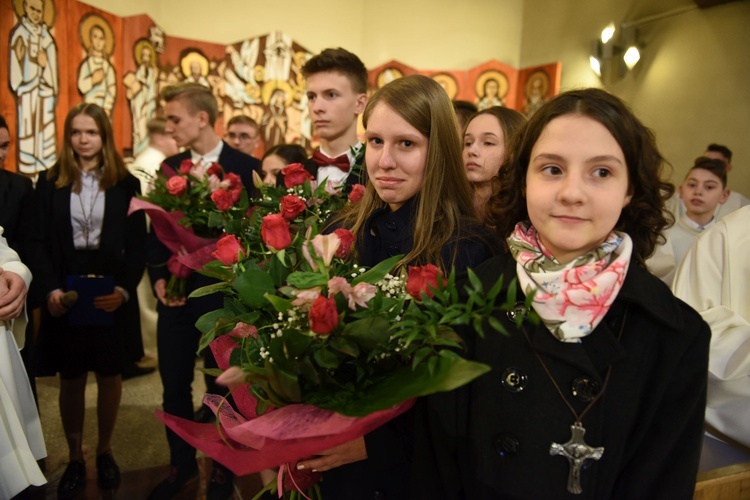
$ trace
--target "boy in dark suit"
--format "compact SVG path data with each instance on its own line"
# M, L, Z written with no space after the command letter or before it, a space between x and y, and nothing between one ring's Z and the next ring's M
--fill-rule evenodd
M191 387L193 379L195 354L201 334L195 326L197 319L207 312L221 308L222 300L219 294L195 299L182 298L169 301L166 296L166 286L170 273L163 264L170 256L170 251L153 237L149 243L149 272L158 303L157 343L159 359L159 369L164 389L163 408L165 412L187 419L193 419ZM182 160L191 159L195 164L202 162L207 165L215 161L226 171L239 175L250 197L259 195L252 182L252 171L261 172L259 160L233 149L216 134L214 126L218 113L217 101L208 88L192 83L183 83L163 89L162 97L166 103L165 112L167 122L165 131L173 136L178 146L188 148L183 152L166 159L163 163L177 170ZM198 476L195 449L168 429L167 438L170 448L170 461L172 468L170 475L155 487L148 498L163 500L174 497L186 483ZM207 499L228 499L232 494L233 475L229 470L215 462L207 490ZM211 282L208 278L194 273L188 280L186 294ZM208 392L222 394L226 390L212 387L212 380L207 380ZM206 366L216 366L211 353L206 351Z
M350 172L363 147L357 136L358 117L364 110L367 100L367 71L361 60L355 55L342 48L329 48L309 60L302 68L302 73L305 78L309 112L316 133L320 141L320 146L303 166L320 182L325 179L352 185L360 182L359 172ZM280 173L278 185L283 185L283 177Z

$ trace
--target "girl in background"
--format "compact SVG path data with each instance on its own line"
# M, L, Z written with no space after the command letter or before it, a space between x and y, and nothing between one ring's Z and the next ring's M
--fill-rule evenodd
M304 163L307 159L307 152L302 146L295 144L281 144L272 147L265 152L262 159L263 182L268 185L275 186L277 182L277 177L283 168L290 164L297 163Z
M495 106L488 108L473 115L469 120L464 132L463 141L463 159L467 177L473 192L475 210L481 219L485 219L486 205L492 191L492 181L497 175L506 157L507 146L515 134L525 124L525 118L521 113L508 108Z
M441 86L430 78L418 74L398 79L382 87L370 98L363 115L366 141L365 164L369 181L363 198L337 216L335 224L349 228L355 237L355 259L367 268L395 255L404 254L398 266L436 264L446 276L453 266L459 272L478 264L490 256L495 245L491 235L475 220L470 191L461 159L461 146L451 101ZM324 472L322 487L324 498L331 500L361 498L410 499L409 488L413 431L412 426L413 412L408 411L370 434L299 463L300 469L313 469Z
M63 146L58 160L46 175L40 175L35 194L45 258L36 263L36 284L47 299L40 328L40 367L45 374L60 373L60 411L69 451L69 463L58 485L58 498L71 498L85 483L86 470L82 446L86 381L89 370L95 372L98 389L97 405L98 441L96 452L98 486L104 489L116 488L121 475L112 454L111 441L121 397L122 339L125 334L141 333L136 288L144 269L145 219L141 211L128 216L129 201L140 192L140 182L129 173L116 149L109 118L99 105L82 103L71 109L65 121ZM83 306L64 301L67 277L82 275L110 276L115 283L112 291L93 298L93 308L113 315L113 326L84 326L70 321L70 307Z
M534 292L532 307L540 322L529 321L524 303L498 317L510 335L465 333L475 359L494 369L462 389L429 397L425 419L415 426L418 431L414 498L446 499L545 498L692 498L701 447L706 394L709 328L696 312L672 295L668 287L647 271L643 265L667 224L662 207L674 188L662 181L662 161L653 136L619 99L597 88L563 93L539 109L522 131L501 172L499 190L492 196L489 221L506 240L510 252L487 261L475 270L487 289L502 276L519 301ZM515 318L525 319L517 328Z

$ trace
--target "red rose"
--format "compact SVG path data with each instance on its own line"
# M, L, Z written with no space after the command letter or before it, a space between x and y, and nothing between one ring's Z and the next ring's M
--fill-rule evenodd
M222 169L218 163L212 162L206 173L208 176L213 175L220 176L222 172Z
M355 240L353 235L348 229L339 228L333 231L341 240L341 244L337 250L336 254L339 258L344 259L348 258L351 252L351 247Z
M303 165L299 163L295 163L287 166L280 171L284 177L284 183L287 188L291 188L298 185L304 184L305 181L314 179L310 173L306 171Z
M181 162L179 168L179 172L184 175L187 175L193 167L193 163L191 159L186 159Z
M240 185L229 189L229 191L232 197L233 204L238 202L241 197L241 194L244 188L241 184Z
M281 204L281 213L284 218L290 221L293 220L306 209L306 204L300 197L293 195L288 195L280 198Z
M223 180L225 181L229 181L229 188L232 189L242 185L242 181L241 179L237 174L229 172L224 175Z
M338 324L339 320L339 315L334 297L325 297L321 295L313 302L309 313L310 325L310 329L314 332L321 335L327 335L331 333Z
M433 298L434 292L429 287L436 289L438 288L438 279L442 280L443 285L445 282L439 270L434 264L429 264L425 266L409 266L408 271L408 276L406 286L406 290L413 298L420 299L422 291L428 295Z
M233 198L232 193L224 189L218 189L211 194L211 199L215 204L218 210L222 211L226 211L233 206L234 202Z
M192 273L192 269L191 269L183 264L178 260L178 255L174 254L168 259L167 266L169 272L177 278L182 279L187 279Z
M271 214L263 217L261 227L261 235L264 243L268 246L278 251L283 249L291 244L292 240L289 228L289 222L280 214Z
M223 264L228 266L238 262L241 254L243 258L246 256L244 249L236 236L230 234L223 237L217 242L216 249L212 254L213 257L221 261Z
M167 180L166 186L169 193L174 196L178 196L182 194L186 191L188 183L187 179L183 177L178 176L174 176Z
M348 198L351 203L356 203L364 196L366 187L360 184L354 184Z

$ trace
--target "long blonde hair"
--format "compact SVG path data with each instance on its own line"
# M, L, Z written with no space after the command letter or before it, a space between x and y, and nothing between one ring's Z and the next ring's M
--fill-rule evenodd
M85 114L94 120L101 138L102 146L99 156L102 167L102 175L99 182L102 191L112 187L128 175L128 171L121 156L116 150L114 138L109 118L103 108L95 104L87 103L80 103L70 110L66 118L64 128L64 138L61 152L57 161L48 171L47 178L51 180L55 178L55 187L60 188L71 185L73 192L79 192L81 185L81 168L78 160L78 156L73 149L71 140L72 134L72 122L75 117Z
M445 271L444 266L454 264L458 247L454 248L451 262L442 263L441 249L448 243L458 245L456 235L460 234L463 225L474 217L471 191L464 170L462 158L462 145L459 138L453 106L444 89L432 79L421 75L411 75L393 81L375 92L370 99L363 114L363 122L365 129L375 107L381 104L386 105L399 115L428 139L428 149L423 184L416 198L415 216L413 220L413 248L399 263L399 268L408 264L420 264L433 263ZM358 240L362 242L364 226L369 216L376 210L388 206L378 195L372 183L368 183L364 197L355 205L345 210L334 221L349 228Z

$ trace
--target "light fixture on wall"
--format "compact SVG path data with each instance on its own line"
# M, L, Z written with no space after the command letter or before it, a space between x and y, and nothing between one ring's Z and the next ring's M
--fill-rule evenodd
M599 77L609 79L617 76L622 77L636 66L641 58L642 43L638 38L639 34L637 28L650 23L685 13L698 8L696 5L680 7L633 21L623 22L617 27L615 23L611 22L603 29L599 38L593 41L589 60L591 68ZM695 0L699 3L704 0Z
M600 77L607 74L622 77L637 64L640 59L640 52L637 39L637 30L631 27L627 28L624 24L617 28L612 21L602 30L600 38L592 42L592 51L589 58L591 69Z

